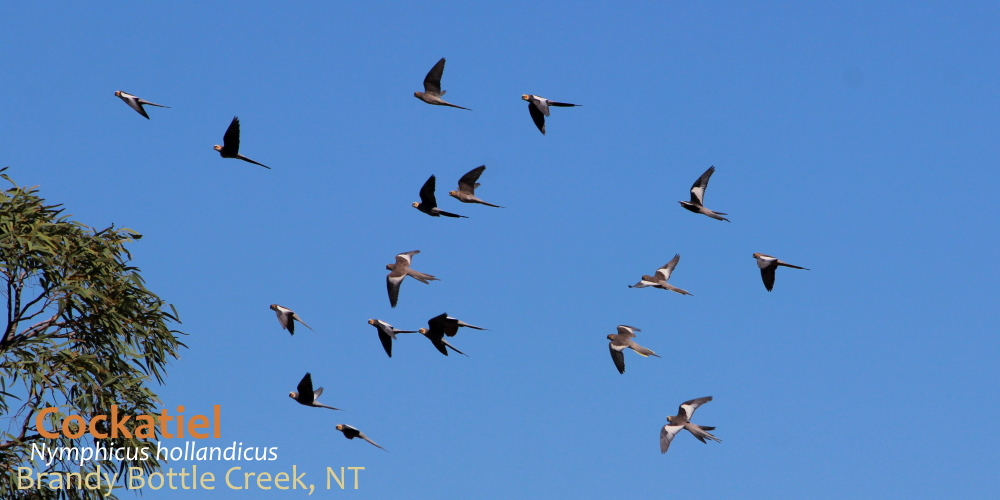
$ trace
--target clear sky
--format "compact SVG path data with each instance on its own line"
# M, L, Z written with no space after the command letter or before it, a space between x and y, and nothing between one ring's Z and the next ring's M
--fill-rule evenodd
M132 227L146 236L130 247L150 289L178 308L187 346L158 391L168 409L183 404L189 416L222 404L222 438L198 444L278 447L278 461L240 464L247 471L277 473L295 466L320 488L325 467L365 467L352 498L596 498L787 499L988 498L1000 494L998 243L999 6L994 2L796 4L577 2L266 3L177 1L151 7L129 2L92 4L14 2L3 6L0 24L0 163L20 185L40 185L42 195L87 225ZM421 336L401 336L389 360L367 320L378 317L402 329L416 329L442 311L491 331L463 331L451 342L470 356L442 356ZM683 400L714 395L694 416L724 441L703 445L685 432L661 456L658 431ZM407 279L396 310L387 304L384 267L396 253L420 249L412 267L442 279L427 286ZM636 340L663 358L626 354L627 372L617 374L604 339L620 323L642 328ZM731 224L686 212L676 203L709 165L716 166L705 205L730 214ZM438 58L446 56L445 99L474 111L430 106L411 97ZM477 195L505 209L461 204L447 195L463 172L487 164ZM469 219L429 218L409 206L430 174L437 174L439 205ZM546 137L537 132L520 97L525 92L583 106L553 109ZM339 412L301 407L286 397L307 370ZM221 158L213 149L236 114L242 119L242 153L274 169ZM683 256L670 282L695 295L627 287L679 253ZM772 294L762 285L753 252L770 254L812 270L779 269ZM295 309L313 328L288 336L267 306L273 302ZM218 477L215 491L184 492L183 498L236 498L220 479L231 464L198 464ZM119 89L172 108L148 108L148 122L115 97ZM339 422L358 426L389 453L334 431ZM182 493L164 488L142 498L176 498ZM268 498L280 492L252 490L238 498Z

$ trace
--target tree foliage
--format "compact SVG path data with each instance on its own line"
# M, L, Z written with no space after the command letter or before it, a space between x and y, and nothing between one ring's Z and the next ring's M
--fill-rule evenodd
M176 310L146 288L137 268L130 266L131 256L125 245L142 237L130 229L93 229L63 216L61 205L47 205L34 188L19 188L5 173L0 176L14 186L0 193L0 290L6 299L7 321L0 340L0 499L34 498L73 499L105 498L100 492L83 489L48 490L44 489L17 490L17 467L31 467L37 472L91 472L99 466L106 473L139 466L147 475L160 467L153 450L148 460L100 460L80 463L67 457L49 463L30 460L32 445L55 447L94 447L93 437L46 439L34 427L38 410L56 406L60 411L48 417L47 429L58 429L63 417L76 413L88 421L95 415L109 415L111 405L118 405L119 415L159 414L158 398L149 387L153 379L162 384L167 363L178 356L181 332L170 329L170 323L179 323ZM106 447L142 448L152 445L143 439L118 437L96 440Z

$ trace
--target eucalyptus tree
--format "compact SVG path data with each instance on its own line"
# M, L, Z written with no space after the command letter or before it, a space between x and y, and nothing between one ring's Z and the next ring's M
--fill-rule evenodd
M34 188L19 188L5 173L0 176L13 186L0 193L0 291L6 299L6 325L0 339L0 499L30 498L79 499L104 498L107 490L67 489L49 490L50 481L42 481L42 488L18 489L18 468L30 467L34 472L91 473L98 468L111 475L138 466L146 475L160 468L152 439L122 435L97 440L91 433L77 437L80 421L72 420L67 432L47 439L36 426L39 411L52 407L58 410L45 416L43 432L58 432L65 417L76 414L88 423L96 415L110 415L113 404L122 415L158 414L158 398L151 388L153 381L162 385L168 361L177 358L182 333L170 328L179 321L175 309L146 288L138 268L130 265L132 258L127 246L142 237L138 232L113 226L98 230L70 219L59 205L47 204ZM52 461L32 459L32 451L44 447L126 449L117 455L86 461L69 453ZM93 426L102 434L111 426L101 421ZM137 451L145 448L149 452L146 458Z

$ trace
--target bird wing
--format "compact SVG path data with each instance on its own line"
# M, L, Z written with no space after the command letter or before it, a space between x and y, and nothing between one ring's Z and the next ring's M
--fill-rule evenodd
M238 153L240 145L240 123L238 117L234 117L224 135L222 152L226 154L235 157Z
M545 116L537 107L533 102L528 102L529 113L534 123L540 132L545 136Z
M671 425L667 424L661 429L660 436L660 448L661 454L666 453L674 437L683 427L682 425Z
M549 101L547 99L536 96L532 96L530 102L545 116L551 116L548 108Z
M285 331L289 329L288 321L289 319L284 308L280 307L275 312L280 324Z
M421 188L419 194L422 205L426 205L425 209L431 209L437 207L435 194L436 184L436 179L434 175L431 175Z
M624 374L625 369L625 365L624 354L622 350L615 350L615 341L609 342L609 350L612 358L616 367L620 374Z
M771 291L773 288L775 280L775 273L777 266L777 261L773 261L766 267L762 267L760 270L761 276L767 290Z
M704 205L704 195L710 179L716 168L712 166L700 176L691 187L691 198L690 202L699 205Z
M445 58L441 58L430 70L425 77L423 84L426 93L439 96L443 94L440 83L443 73L446 60Z
M441 338L448 330L448 319L447 313L443 313L428 320L428 335Z
M626 338L631 338L635 337L635 331L641 331L640 329L626 325L618 325L617 330L619 335L623 335Z
M312 380L311 379L311 374L307 372L303 378L302 378L297 387L297 391L299 395L300 402L307 405L312 403L315 399Z
M689 423L696 409L705 403L713 400L712 396L693 399L680 404L677 416L682 418Z
M670 277L673 271L677 265L680 257L679 254L675 254L674 258L666 264L659 269L658 269L657 273L663 276L663 281L667 281Z
M484 165L475 168L466 173L459 179L458 184L459 191L473 195L476 187L478 187L477 181L478 179L486 168L486 166Z
M392 337L380 326L378 326L378 333L379 339L385 351L390 359L392 356ZM375 324L378 325L378 323Z
M404 273L394 277L396 270L388 274L386 281L391 307L396 307L401 284L407 274Z
M136 97L129 94L122 93L124 94L121 97L130 107L149 120L149 117L140 103L141 100Z
M420 253L421 252L417 250L401 253L396 255L396 265L403 264L406 268L410 265L412 260L412 256Z

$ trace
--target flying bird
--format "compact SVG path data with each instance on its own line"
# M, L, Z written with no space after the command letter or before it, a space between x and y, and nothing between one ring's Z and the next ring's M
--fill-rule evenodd
M392 341L396 339L396 334L401 333L417 333L417 331L405 331L396 329L391 325L379 319L369 319L368 324L375 326L378 331L378 336L385 351L390 358L392 357Z
M618 334L610 334L606 337L610 340L609 347L611 356L619 372L623 375L625 370L624 349L629 348L644 357L653 356L660 357L651 350L643 347L639 345L631 339L635 337L635 331L642 331L637 328L625 325L619 325L617 328Z
M579 105L552 101L542 97L534 95L530 95L524 94L521 99L528 102L528 109L533 122L542 134L546 135L545 122L545 117L550 116L549 106L564 107L574 107Z
M699 406L712 400L711 396L688 400L681 404L678 411L678 415L667 417L668 424L661 429L660 436L660 449L661 453L666 453L675 435L682 429L686 429L693 435L703 443L707 443L706 438L720 443L722 441L707 431L715 430L715 427L701 426L689 422L693 416L694 412Z
M294 321L297 321L311 330L314 330L308 325L292 310L276 304L272 304L269 308L276 313L277 318L283 329L289 331L290 335L294 335L294 327L295 329Z
M480 176L487 167L484 165L475 168L463 175L458 182L458 191L449 191L449 195L464 203L478 203L492 207L503 208L503 207L489 203L475 197L475 191L480 185L477 181Z
M150 119L142 105L148 105L168 108L170 107L146 101L138 97L119 90L120 91L115 91L115 96L120 98L134 110L147 119Z
M347 439L361 438L384 451L388 451L367 437L363 432L352 426L345 424L336 424L336 430L341 431Z
M396 307L400 287L403 280L408 275L423 283L427 284L438 279L432 275L427 274L416 271L410 268L412 256L421 252L418 250L397 254L395 263L386 265L386 269L391 271L387 276L387 287L390 301L392 308Z
M690 191L691 195L690 202L678 201L684 208L692 212L703 214L714 219L731 222L721 215L729 215L721 212L715 212L704 207L704 196L710 179L716 168L712 166L704 172L692 186Z
M772 256L754 252L753 256L756 260L761 273L762 280L767 290L772 291L775 279L775 271L779 266L783 266L797 269L810 270L806 268L789 264L782 261Z
M214 150L218 151L222 158L237 158L269 169L271 168L253 160L239 153L240 141L240 125L238 117L234 117L225 134L223 139L224 145L215 145Z
M426 214L435 217L443 216L457 218L467 218L469 217L459 215L452 213L443 211L438 208L435 195L436 183L435 175L431 175L421 188L419 194L422 202L413 202L411 206Z
M667 281L670 277L672 272L679 262L680 255L676 254L672 260L657 270L654 276L643 275L641 279L637 284L628 286L631 288L638 288L651 287L674 291L683 295L693 295L685 290L677 288L667 283Z
M441 314L428 320L428 324L431 328L431 330L439 329L443 330L448 337L452 337L456 335L460 326L483 331L488 331L488 329L472 325L453 317L449 317L446 312Z
M450 337L456 335L457 331L459 327L469 327L481 330L486 329L467 324L455 318L448 317L446 312L428 320L428 328L420 328L419 332L429 339L438 351L448 357L448 347L460 354L465 355L464 353L453 346L443 338L446 335Z
M441 79L443 74L446 58L441 58L427 74L423 82L424 92L414 92L415 97L429 104L447 106L469 110L469 109L446 102L441 98L446 92L441 89Z
M290 392L288 396L302 405L321 408L326 408L334 410L339 410L339 409L319 403L317 400L323 392L322 386L314 391L310 373L307 372L297 386L297 392Z

